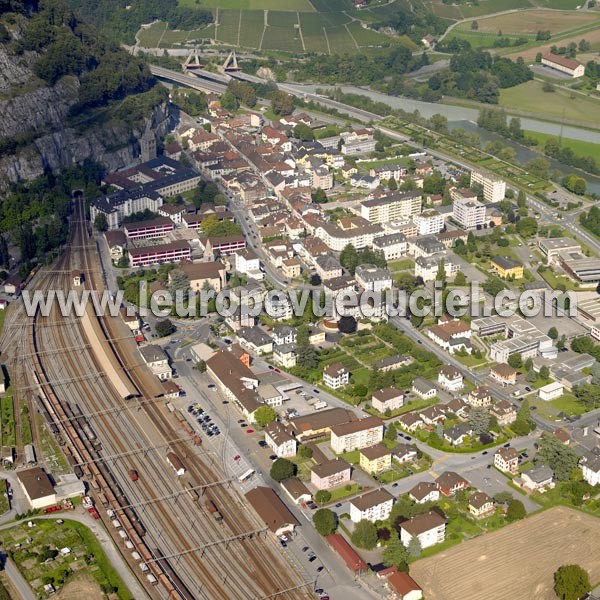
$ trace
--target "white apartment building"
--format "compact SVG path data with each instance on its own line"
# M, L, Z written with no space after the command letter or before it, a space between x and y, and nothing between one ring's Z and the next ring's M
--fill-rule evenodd
M393 284L393 277L388 269L378 267L371 264L356 266L355 275L356 282L365 290L380 292L387 289L391 289Z
M426 210L419 214L414 216L413 220L418 229L418 235L434 235L442 231L444 227L444 216L436 210L432 209L430 210Z
M453 201L453 218L465 229L474 229L485 224L486 220L486 206L477 200L458 198Z
M386 520L389 516L394 502L393 496L384 488L368 492L352 499L350 502L350 518L355 523L365 520L373 522Z
M431 511L430 512L413 517L401 524L400 537L402 543L407 547L414 536L418 538L422 549L430 547L443 542L445 538L445 533L446 521L437 511Z
M348 384L349 382L349 371L340 363L333 363L325 368L323 372L323 383L330 388L335 390Z
M281 294L267 294L265 301L265 311L270 318L276 321L285 321L291 319L293 316L293 308L288 297Z
M463 375L458 369L450 365L446 365L441 368L438 375L438 382L441 387L451 392L459 392L463 387Z
M385 197L363 201L360 205L360 216L372 223L388 223L392 221L402 220L408 217L414 217L420 213L422 202L420 194L413 192L395 192Z
M416 258L415 263L415 276L422 278L424 282L435 281L439 268L439 264L443 259L444 263L444 271L447 278L453 278L460 269L459 264L455 263L443 253L439 253L428 257L421 256Z
M383 421L375 416L371 416L364 419L352 421L346 423L334 425L331 429L331 438L330 442L332 450L337 454L363 448L374 445L382 441L383 437Z
M403 233L396 233L377 237L373 241L373 249L381 251L387 261L396 260L406 255L408 251L408 244L406 237Z
M330 249L335 251L340 252L349 244L359 250L372 245L375 238L383 233L382 228L377 224L356 225L347 229L343 229L337 225L332 223L326 223L318 226L315 231L313 236L321 239Z
M256 254L252 249L248 248L246 249L240 250L235 253L235 270L240 273L245 274L251 277L257 273L261 273L260 268L260 260Z
M276 421L266 426L264 431L265 437L265 441L277 456L281 458L285 458L296 455L297 449L297 443L295 438L288 433L280 422Z
M483 175L485 174L475 171L471 171L470 186L475 183L480 184L483 188L484 199L488 202L498 202L504 199L506 191L506 181L494 177Z

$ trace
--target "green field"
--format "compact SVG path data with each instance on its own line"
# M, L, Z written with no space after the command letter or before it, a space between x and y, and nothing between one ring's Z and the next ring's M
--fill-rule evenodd
M258 48L263 34L264 26L264 13L261 11L242 11L242 22L239 39L240 47Z
M460 5L460 11L464 18L474 17L478 17L499 12L524 8L532 8L532 3L527 0L485 0L476 5Z
M553 9L570 10L574 10L579 6L584 4L583 0L539 0L535 3L542 7Z
M596 144L591 142L562 138L561 142L562 146L571 148L575 154L583 156L591 156L600 162L600 144ZM548 134L526 131L527 137L535 139L540 147L543 149L544 144L548 138L557 137Z
M314 12L315 9L309 0L201 0L200 8L231 10L270 10L287 11ZM196 0L179 0L179 5L194 8L199 8Z
M477 31L463 30L457 28L452 30L447 39L460 39L468 41L474 48L495 48L494 44L498 39L498 35L495 33L486 33ZM511 35L504 35L501 37L515 40L519 37L528 37L523 35L519 36L513 34ZM517 47L511 47L511 51L513 51ZM534 41L533 36L530 41Z
M543 92L542 83L535 81L530 81L515 87L501 90L499 104L507 108L526 111L543 116L573 120L593 124L596 128L600 120L600 101L595 100L576 94L571 97L570 93L556 88L555 92Z
M218 26L216 29L216 34L217 40L233 45L238 45L241 17L241 11L230 10L224 10L219 12L218 21Z

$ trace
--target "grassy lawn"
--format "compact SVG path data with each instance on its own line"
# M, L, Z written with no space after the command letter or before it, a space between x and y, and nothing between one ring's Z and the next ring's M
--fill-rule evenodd
M484 364L487 362L484 356L478 358L472 355L467 354L463 356L458 354L454 354L454 357L458 359L462 364L468 367L475 368Z
M305 481L310 481L311 475L310 476L311 468L315 465L314 461L310 458L305 458L298 455L289 458L289 460L296 465L297 469L297 476L300 480Z
M600 162L600 144L596 144L588 142L563 138L561 144L565 147L571 148L575 154L582 156L591 156ZM530 131L526 131L525 134L529 137L535 139L538 143L538 149L543 149L545 142L550 138L556 138L556 136Z
M575 291L580 289L579 284L564 276L558 274L551 269L546 269L542 271L538 271L544 280L549 284L552 289L557 290L559 285L564 286L565 291Z
M345 486L341 486L337 488L329 490L331 494L331 498L330 503L337 502L340 500L356 494L362 490L362 486L357 483L353 483ZM346 489L349 487L351 489Z
M514 87L500 90L499 105L507 108L526 111L549 117L566 119L590 123L596 127L600 119L600 102L577 94L571 97L569 92L556 88L555 92L547 93L542 90L542 83L535 81L530 81Z
M546 401L533 397L530 398L530 403L532 407L535 406L538 414L543 417L553 419L561 412L565 413L568 416L583 414L586 412L586 407L581 403L571 394L567 394L550 401Z
M4 514L4 513L8 512L9 508L10 508L6 492L7 491L6 484L6 479L0 479L0 514Z
M58 590L75 575L85 573L91 575L101 588L113 588L117 597L123 600L133 599L103 550L99 542L89 529L80 523L65 519L61 526L53 520L36 520L34 527L30 528L23 522L10 529L3 531L2 538L4 546L12 548L13 558L22 574L32 587L38 597L44 597L43 586L46 581L52 582ZM45 547L55 550L68 547L71 552L66 557L59 554L53 560L46 562L39 560ZM98 598L102 595L98 589ZM15 549L16 543L21 546ZM27 538L33 540L29 544Z
M415 268L414 267L415 262L411 259L402 259L404 260L393 261L388 264L388 266L392 272L407 270Z
M360 451L358 450L353 450L355 451L351 451L340 454L339 457L354 465L358 465L360 461Z
M11 395L0 397L1 430L2 432L2 445L14 446L16 444L13 400Z
M402 466L398 465L399 464L392 460L392 467L388 470L377 475L377 479L382 483L387 484L407 476L409 475L407 469Z

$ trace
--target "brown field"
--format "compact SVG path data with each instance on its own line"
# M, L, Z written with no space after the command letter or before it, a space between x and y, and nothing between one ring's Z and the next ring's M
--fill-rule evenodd
M515 59L520 56L523 57L526 62L530 61L534 61L537 53L540 52L544 53L549 52L552 45L563 46L567 46L572 42L579 43L583 39L587 40L592 46L600 44L600 28L589 31L552 42L552 40L542 45L520 51L515 52L505 55L507 58Z
M497 531L463 543L430 558L422 559L411 565L410 574L423 589L425 597L429 600L510 600L520 599L557 600L553 588L553 572L563 564L579 564L588 571L592 583L600 581L600 519L565 507L555 507Z
M585 26L598 20L598 15L587 13L565 12L550 10L527 10L486 18L478 18L478 31L486 33L495 33L500 30L505 34L535 34L541 30L549 30L555 33ZM467 23L461 25L460 29L470 29L471 25Z

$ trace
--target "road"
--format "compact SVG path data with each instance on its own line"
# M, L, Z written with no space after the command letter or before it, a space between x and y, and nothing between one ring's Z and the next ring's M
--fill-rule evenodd
M5 573L19 594L22 600L36 600L36 597L28 583L19 571L16 565L11 558L6 558Z

